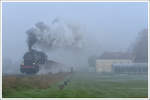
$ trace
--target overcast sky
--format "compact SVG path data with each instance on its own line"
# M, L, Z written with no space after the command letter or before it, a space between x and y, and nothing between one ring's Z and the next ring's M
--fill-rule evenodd
M8 2L7 3L3 3L2 14L2 29L3 57L5 57L17 60L22 58L23 54L27 51L27 46L26 41L27 37L25 33L27 29L31 28L34 24L40 21L43 21L48 24L51 23L52 20L56 18L60 18L73 23L78 23L84 26L86 30L87 37L89 37L89 39L88 43L93 45L98 46L103 50L112 50L117 51L121 50L121 51L125 50L129 47L130 43L134 42L135 39L137 35L137 33L143 29L148 27L148 7L147 3L137 2L139 3L116 3L118 2L110 3L106 3L100 2L94 3L88 2L90 3L51 3L53 2L45 3L40 3L42 2L36 3L21 3L13 2L15 3Z

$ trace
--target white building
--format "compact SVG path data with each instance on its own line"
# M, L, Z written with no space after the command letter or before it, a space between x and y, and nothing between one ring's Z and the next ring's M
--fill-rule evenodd
M130 55L126 53L118 52L106 52L102 54L99 59L96 60L96 72L112 72L112 65L115 64L121 64L132 63L132 60L130 59Z

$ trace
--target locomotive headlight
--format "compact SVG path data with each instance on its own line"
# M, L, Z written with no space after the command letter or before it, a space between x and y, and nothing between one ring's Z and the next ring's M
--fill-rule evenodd
M33 65L35 64L34 62Z

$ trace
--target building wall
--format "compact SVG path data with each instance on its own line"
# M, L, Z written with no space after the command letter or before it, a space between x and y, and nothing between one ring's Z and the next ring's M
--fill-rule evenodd
M116 64L127 63L132 63L132 61L128 59L97 59L96 62L96 72L112 72L112 64Z

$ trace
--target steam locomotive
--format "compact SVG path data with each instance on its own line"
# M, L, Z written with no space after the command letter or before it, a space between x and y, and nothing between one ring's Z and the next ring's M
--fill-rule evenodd
M33 50L29 50L31 51L25 53L23 57L23 61L21 65L20 66L20 70L22 73L29 74L37 74L35 73L39 72L40 66L41 64L45 64L47 60L47 55L45 53L37 51L32 49Z

